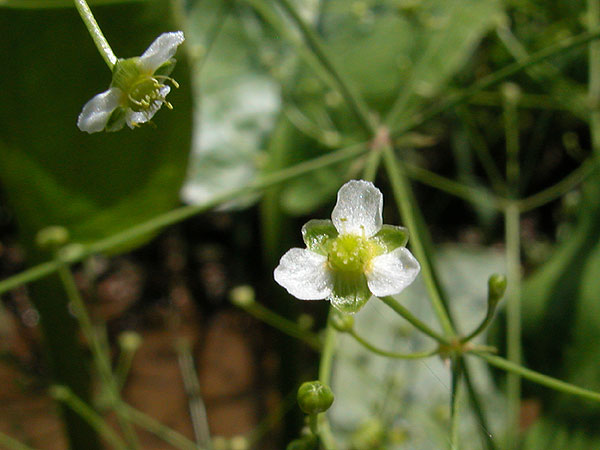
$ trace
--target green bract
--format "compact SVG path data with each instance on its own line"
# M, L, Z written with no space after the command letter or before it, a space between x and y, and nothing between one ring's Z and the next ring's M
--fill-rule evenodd
M113 67L113 78L109 89L93 97L84 107L79 116L77 124L80 129L89 133L120 130L126 123L131 129L150 120L164 103L169 109L173 106L165 99L171 88L165 83L170 82L173 86L178 87L178 83L169 76L175 65L174 55L178 47L184 40L184 34L180 32L162 33L141 56L118 60Z
M332 220L311 220L302 227L302 235L307 249L293 248L284 255L274 273L275 280L296 297L304 300L327 299L339 310L345 313L353 313L359 310L372 295L385 296L399 293L414 280L420 269L418 262L405 247L408 240L408 234L405 228L382 224L382 214L383 198L381 193L372 183L361 180L352 180L339 189L337 203L332 213Z

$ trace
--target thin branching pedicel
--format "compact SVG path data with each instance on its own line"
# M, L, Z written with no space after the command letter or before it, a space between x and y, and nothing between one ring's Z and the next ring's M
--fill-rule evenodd
M302 233L307 249L293 248L284 255L274 273L275 280L297 298L304 300L329 299L338 310L347 313L355 313L373 296L385 296L398 294L415 279L420 269L419 263L405 247L408 239L406 228L382 224L383 195L372 183L362 180L352 180L340 188L336 205L332 213L332 220L311 220L303 226Z

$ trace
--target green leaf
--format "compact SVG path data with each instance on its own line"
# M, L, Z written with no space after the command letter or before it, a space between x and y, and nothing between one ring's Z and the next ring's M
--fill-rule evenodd
M330 239L337 237L338 233L331 220L321 220L313 219L306 223L302 228L302 235L304 242L309 250L324 255L328 254L325 248L325 243Z

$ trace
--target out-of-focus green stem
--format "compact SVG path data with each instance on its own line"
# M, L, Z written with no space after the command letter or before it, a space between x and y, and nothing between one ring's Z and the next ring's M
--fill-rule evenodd
M430 327L415 316L406 308L397 301L391 296L381 297L382 301L415 327L425 334L431 337L440 343L443 344L449 345L450 341L439 333L430 328Z
M459 439L460 435L460 414L462 395L462 381L463 365L461 357L455 357L452 362L452 384L450 408L451 412L450 417L450 450L460 450L460 443Z
M335 353L337 332L328 317L325 333L324 342L319 365L319 381L324 385L329 386L331 379L333 360ZM331 431L329 422L326 415L328 413L323 413L319 415L319 436L321 443L325 450L337 450L337 445ZM329 317L332 313L333 307L329 306Z
M434 276L433 269L420 234L421 232L416 216L416 210L417 206L412 203L413 195L404 171L397 162L394 154L392 148L389 146L383 149L386 169L392 185L395 199L399 207L403 219L411 235L411 245L416 257L420 263L421 267L421 271L436 315L446 335L450 337L454 337L456 333L453 326L443 301ZM441 340L440 339L447 340L444 337L437 335L434 339Z
M9 450L36 450L28 446L1 432L0 433L0 445Z
M591 111L590 116L590 129L592 145L592 149L597 160L600 160L600 42L595 41L590 43L589 48L589 89L588 87L589 102ZM600 0L587 0L587 23L589 31L597 29L600 25Z
M55 399L63 402L85 420L114 448L118 450L127 450L131 448L121 438L108 424L101 416L78 397L66 386L54 386L50 388L50 393Z
M74 0L75 5L79 13L99 52L111 71L116 63L117 59L94 17L86 1L84 0Z
M141 236L151 233L173 224L177 223L234 199L243 194L255 193L318 169L354 158L366 152L367 148L366 144L360 143L296 165L265 175L246 186L233 189L201 204L185 206L178 208L157 216L145 222L81 248L81 252L70 254L63 262L70 264L78 262L93 254L105 252L118 247ZM51 274L58 269L58 264L55 260L38 265L4 280L0 281L0 295L9 290Z
M437 349L425 352L409 353L401 353L391 352L384 350L378 348L360 336L355 330L352 330L347 333L350 335L361 345L372 352L381 356L398 359L422 359L430 357L435 355L439 353L439 349Z
M563 393L569 394L597 402L600 402L600 393L579 387L548 376L534 371L513 363L501 357L482 352L469 352L483 359L490 364L507 372L516 374L533 382Z

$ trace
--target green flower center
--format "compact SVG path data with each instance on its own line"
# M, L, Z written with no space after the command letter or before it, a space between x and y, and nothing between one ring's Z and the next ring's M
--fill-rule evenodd
M171 78L167 76L143 72L139 69L138 57L134 57L118 61L113 70L113 79L112 84L122 90L126 97L124 98L125 106L136 112L145 111L155 106L156 102L165 104L168 108L172 109L172 105L166 101L164 96L161 92L166 85L165 83L169 81L176 87L178 87L177 82Z
M332 270L342 272L351 273L365 273L370 269L370 265L373 258L382 252L380 246L375 242L356 235L348 234L343 234L329 241L327 251L329 264Z

